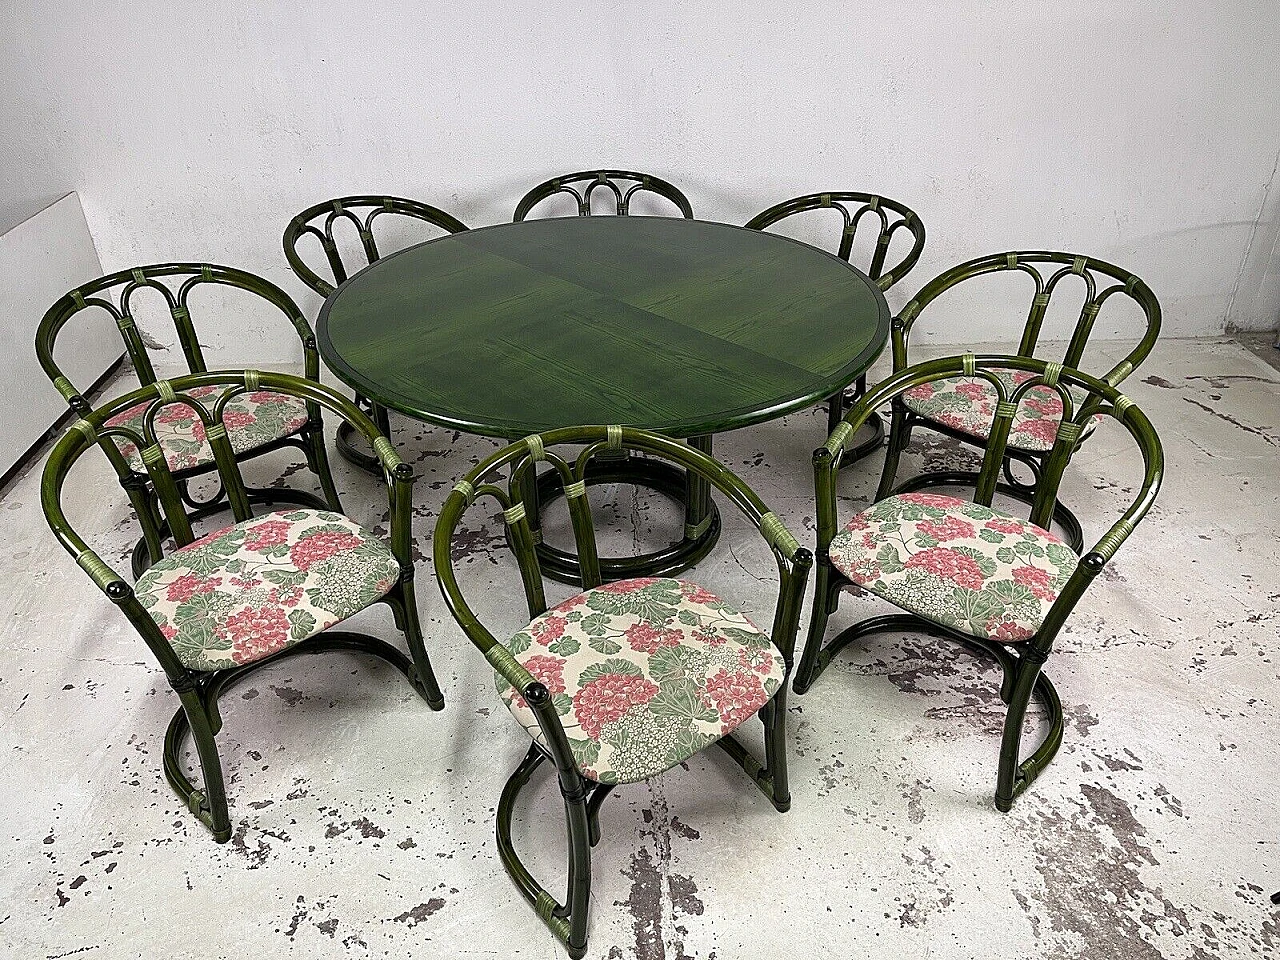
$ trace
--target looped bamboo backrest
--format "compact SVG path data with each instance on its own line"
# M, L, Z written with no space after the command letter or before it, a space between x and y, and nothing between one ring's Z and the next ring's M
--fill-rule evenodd
M672 202L684 218L693 219L693 213L690 203L683 193L670 182L645 173L621 170L599 170L573 173L553 178L531 189L520 201L513 217L514 222L524 221L532 208L544 200L556 194L569 194L575 199L579 216L592 216L591 203L593 193L598 189L613 196L616 215L628 215L632 197L639 192L654 193Z
M859 225L865 216L876 231L874 250L866 274L885 291L902 279L915 265L924 247L926 231L921 220L909 207L889 198L863 192L825 192L796 197L776 205L758 214L745 224L746 228L763 230L780 221L805 212L829 210L839 214L842 221L841 235L836 254L849 263ZM912 246L892 269L885 270L887 255L895 233L903 231L912 237Z
M1158 300L1148 286L1135 275L1124 269L1096 258L1065 252L1039 251L1011 251L978 258L953 267L928 283L904 309L894 324L894 363L896 370L906 366L906 344L911 327L925 307L945 291L973 278L1001 271L1015 271L1028 275L1033 281L1031 303L1017 352L1021 357L1035 356L1042 325L1050 302L1059 288L1073 281L1084 294L1083 304L1061 363L1066 367L1078 368L1099 313L1109 299L1120 296L1130 299L1143 311L1147 327L1131 352L1101 378L1112 386L1121 382L1146 359L1158 338L1161 322L1161 312Z
M983 462L975 488L974 502L991 506L1017 408L1033 390L1051 391L1062 404L1061 425L1037 483L1030 516L1031 523L1048 529L1062 477L1088 421L1097 415L1117 420L1133 438L1143 457L1143 481L1137 498L1095 550L1108 558L1152 503L1163 477L1163 454L1159 438L1148 418L1130 399L1107 382L1056 363L1026 357L965 355L920 363L891 375L858 402L815 455L815 462L824 461L828 470L836 469L845 445L874 409L923 384L960 376L987 383L996 396ZM834 530L834 497L819 499L820 543L825 527ZM1030 375L1012 387L998 374L1014 370ZM891 458L886 460L885 472L892 470Z
M365 195L355 195L328 200L305 209L291 220L284 233L283 244L286 257L295 274L313 291L326 297L348 277L350 272L344 262L334 236L335 226L345 222L358 233L367 265L379 260L380 254L375 237L374 224L379 218L401 216L423 221L451 233L467 231L467 226L450 214L436 207L406 198ZM332 282L321 276L305 262L298 248L303 237L311 237L318 241L326 259Z
M36 333L36 353L44 371L75 412L86 413L90 407L79 391L65 376L54 360L55 343L64 326L80 311L98 307L110 314L118 327L129 358L143 386L157 380L146 343L134 319L135 298L144 288L160 296L170 312L189 372L203 373L207 368L191 314L189 299L191 292L205 283L236 288L256 295L281 310L294 326L303 345L308 378L318 378L319 359L312 330L296 304L284 291L268 280L232 267L194 263L168 263L137 267L107 275L68 292L51 306L43 318Z
M229 440L224 415L229 401L242 394L263 391L300 398L318 419L323 407L351 424L368 439L380 457L394 512L396 498L409 496L406 485L412 480L412 472L368 418L350 401L323 385L295 376L249 370L204 372L151 383L114 399L75 422L51 454L45 475L45 510L50 517L51 503L61 517L60 490L73 463L95 443L103 449L123 481L131 471L119 449L120 441L137 447L177 547L188 545L195 540L181 490L156 435L156 421L177 406L190 408L198 422L195 435L210 445L221 484L236 522L248 520L252 515L244 480ZM141 406L146 408L143 416L119 425L110 425L112 418Z
M464 512L476 499L489 498L501 506L525 589L531 617L547 610L542 577L525 503L518 497L522 480L541 463L553 468L565 490L579 561L583 590L602 585L595 532L584 476L597 456L615 457L623 451L633 451L676 464L700 476L726 497L755 525L775 556L784 590L797 576L802 584L812 558L754 492L734 474L711 457L683 443L652 432L615 426L583 426L559 429L520 440L486 458L454 486L441 511L435 533L434 545L436 569L451 605L463 613L462 623L473 618L459 592L453 574L450 544ZM554 447L568 444L585 446L571 460L561 456ZM505 467L513 469L510 485L494 482ZM780 596L778 615L783 614Z

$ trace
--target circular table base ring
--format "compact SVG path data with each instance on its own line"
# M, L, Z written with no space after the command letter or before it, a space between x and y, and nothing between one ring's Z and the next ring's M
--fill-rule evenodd
M603 581L608 582L639 577L669 576L691 567L707 555L718 540L721 530L721 517L715 502L709 499L709 511L700 533L692 537L684 536L669 546L653 552L618 558L600 556L599 560ZM684 471L668 463L631 456L614 461L597 461L588 471L586 479L589 486L612 483L642 486L665 496L681 506L685 503L686 479ZM559 582L580 586L581 580L577 555L542 541L537 546L538 559L544 575ZM543 505L564 495L564 491L555 472L549 471L539 476L537 482L539 503Z

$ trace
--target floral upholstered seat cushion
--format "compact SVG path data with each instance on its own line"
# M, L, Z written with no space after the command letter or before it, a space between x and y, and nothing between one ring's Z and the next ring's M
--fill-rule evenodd
M1048 610L1075 569L1079 558L1073 550L1050 532L1001 511L958 498L922 493L909 493L886 498L854 517L830 543L829 554L833 566L856 584L919 616L977 637L1010 642L1028 639L1039 629Z
M911 411L979 439L989 437L998 397L992 384L983 379L962 376L941 379L916 386L902 393L902 402ZM1039 385L1029 389L1017 407L1009 434L1009 446L1033 452L1047 452L1053 447L1063 414L1062 400L1053 388ZM996 374L1011 390L1037 375L1026 371L996 370ZM1094 417L1085 423L1080 436L1087 436L1096 426L1101 417Z
M672 767L724 736L760 710L778 690L786 672L783 659L769 637L729 605L691 582L673 579L643 578L612 583L582 592L536 618L507 644L516 659L549 689L582 774L600 783L638 782ZM498 689L514 716L539 743L546 744L533 712L512 686L499 676Z
M158 561L137 580L135 594L167 638L183 664L192 670L209 671L256 661L307 638L347 618L385 596L400 578L398 560L382 541L339 513L304 509L273 512L218 530Z
M238 454L267 444L299 431L308 421L305 403L298 398L269 391L249 391L233 397L226 406L223 419L233 451ZM161 409L155 420L156 434L171 470L180 470L213 463L213 453L204 436L204 424L191 407L181 404L170 404ZM147 402L126 410L107 421L107 426L127 426L142 435L145 415L152 402ZM141 454L135 444L120 438L115 438L118 447L135 473L146 473ZM226 388L207 385L187 391L190 396L207 404L210 415L217 396Z

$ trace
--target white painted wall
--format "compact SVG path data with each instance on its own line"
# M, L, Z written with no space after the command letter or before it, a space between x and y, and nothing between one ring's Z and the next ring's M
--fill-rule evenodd
M6 0L0 17L0 227L67 189L79 190L105 268L177 258L222 260L266 274L317 308L286 268L278 239L289 216L311 202L344 192L396 192L439 203L473 226L505 220L526 187L553 173L606 164L649 169L685 186L699 216L738 222L783 197L821 189L867 189L914 205L930 229L922 265L891 298L896 306L938 269L982 252L1019 247L1059 247L1111 259L1143 275L1163 300L1167 336L1215 334L1226 326L1273 328L1280 306L1271 253L1279 235L1274 179L1280 148L1280 23L1271 0L1012 2L702 2L474 5L406 0L139 3L74 0ZM214 362L285 360L297 349L287 329L248 330L230 321L202 331ZM1015 320L964 310L942 339L999 339Z
M29 328L27 317L41 318L50 305L72 287L93 280L102 270L77 194L71 193L8 231L0 232L0 344L0 412L0 473L9 470L69 409L48 381L35 354L34 325ZM124 351L117 328L105 312L90 310L76 319L75 337L59 337L53 356L66 377L81 391L88 391Z

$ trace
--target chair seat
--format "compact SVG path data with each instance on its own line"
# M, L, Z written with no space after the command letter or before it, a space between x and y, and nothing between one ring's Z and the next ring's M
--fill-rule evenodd
M779 689L785 674L784 660L769 637L728 604L693 583L676 579L642 578L607 584L578 594L534 619L507 644L516 659L550 690L582 775L601 783L638 782L677 765L754 716ZM533 712L512 686L499 676L498 689L514 716L538 743L547 746Z
M978 637L1010 642L1028 639L1038 631L1046 614L1078 563L1078 555L1054 534L1005 512L962 499L925 493L909 493L886 498L856 516L832 540L828 551L832 565L856 584L902 608L938 624Z
M252 450L295 433L305 426L308 420L305 402L297 398L269 391L252 391L239 394L229 401L224 412L224 422L233 451L238 454ZM191 407L175 404L163 408L155 420L156 435L171 470L176 471L211 464L214 460L212 449L205 439L203 423ZM150 403L144 402L121 413L107 421L107 425L130 427L142 435L143 421ZM136 444L115 437L116 444L135 473L146 473L145 466ZM213 396L226 388L208 385L187 392L198 401Z
M387 544L341 514L307 509L279 511L238 523L210 534L158 561L137 580L135 594L169 641L182 663L191 670L208 671L254 662L300 642L349 617L385 596L400 579L399 565Z
M998 396L992 384L980 378L960 376L942 379L913 387L902 394L902 403L914 413L984 441L989 435ZM1063 412L1062 400L1054 389L1041 385L1029 389L1018 405L1010 430L1009 447L1032 452L1047 452L1053 447ZM992 369L1009 390L1037 375L1030 372ZM1094 430L1101 417L1097 416L1086 422L1081 433L1082 439Z

